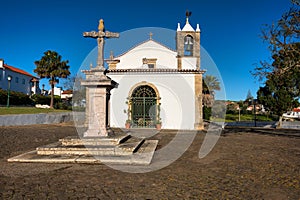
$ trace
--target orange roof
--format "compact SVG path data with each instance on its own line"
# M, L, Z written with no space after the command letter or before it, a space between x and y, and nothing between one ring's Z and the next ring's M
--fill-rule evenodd
M71 90L65 90L67 91L63 91L62 94L73 94L73 91Z
M35 78L37 78L27 72L18 68L13 67L6 64L4 64L4 67L14 72L29 76Z
M300 112L300 108L294 108L293 111L296 112Z

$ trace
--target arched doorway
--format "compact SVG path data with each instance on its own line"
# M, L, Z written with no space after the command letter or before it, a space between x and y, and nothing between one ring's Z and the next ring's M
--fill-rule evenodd
M131 127L136 128L154 128L156 125L157 120L159 119L158 104L158 96L154 88L148 85L138 85L132 92L130 97L129 98L129 104L131 112Z

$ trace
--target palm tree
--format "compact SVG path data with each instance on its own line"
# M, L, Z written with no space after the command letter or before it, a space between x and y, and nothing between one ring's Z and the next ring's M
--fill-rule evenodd
M203 79L203 89L202 94L203 92L203 102L204 106L211 107L212 107L214 99L215 91L216 90L220 90L220 83L218 79L214 76L210 75L206 75Z
M220 83L218 79L214 76L210 75L206 75L203 80L203 92L206 94L210 94L214 96L215 92L215 90L219 90L221 89L220 87Z
M54 90L54 85L59 82L59 78L67 78L70 73L68 64L69 60L63 61L62 62L62 57L58 53L54 51L49 50L45 52L44 51L44 56L39 60L34 62L37 68L33 71L38 74L40 78L45 78L49 79L49 83L51 86L51 98L50 107L53 108Z

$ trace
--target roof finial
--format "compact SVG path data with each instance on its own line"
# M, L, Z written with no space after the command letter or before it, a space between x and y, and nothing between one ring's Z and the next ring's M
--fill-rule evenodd
M114 59L114 55L113 51L110 51L110 60L113 60Z
M193 12L191 12L187 10L186 11L186 24L189 24L189 20L188 20L192 13Z
M177 31L181 31L180 24L181 23L178 23L177 30Z
M198 32L200 32L200 28L198 23L197 25L196 30Z
M152 40L153 33L151 31L149 34L149 39Z

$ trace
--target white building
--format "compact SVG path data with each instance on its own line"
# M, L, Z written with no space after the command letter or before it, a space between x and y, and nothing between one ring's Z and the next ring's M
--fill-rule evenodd
M62 92L61 95L61 99L71 99L73 96L73 91L71 90L66 90Z
M54 95L57 96L61 97L61 99L69 99L73 97L73 91L71 90L63 90L62 87L56 87L55 85L54 90ZM51 95L52 90L50 89L47 93L47 95Z
M0 58L0 89L7 90L9 86L11 91L21 92L30 95L32 92L33 94L40 93L39 83L39 79L36 77L21 69L4 64L4 60Z
M126 122L130 121L132 128L148 128L155 127L160 121L163 129L186 129L190 130L197 129L203 129L202 110L202 75L204 71L200 70L200 31L198 23L196 30L190 25L187 16L186 23L181 30L179 22L176 34L176 50L173 50L163 44L157 42L150 37L150 39L139 44L133 48L116 57L112 57L107 61L109 68L107 75L119 85L111 91L109 110L109 123L111 127L124 127Z
M58 87L54 86L54 95L56 96L60 96L61 97L63 91L61 87ZM50 96L52 92L51 88L48 92L48 93Z

